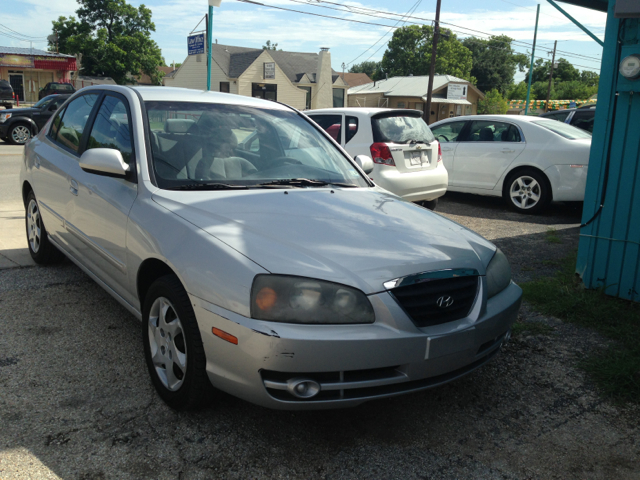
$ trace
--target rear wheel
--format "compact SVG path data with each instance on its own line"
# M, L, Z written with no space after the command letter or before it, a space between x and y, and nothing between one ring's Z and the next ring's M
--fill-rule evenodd
M49 240L48 235L41 216L38 203L32 190L27 197L27 203L25 219L26 230L29 252L34 261L39 264L50 264L59 262L65 257Z
M22 145L26 144L31 137L31 131L28 125L22 123L18 123L11 127L9 131L8 137L11 143L18 145Z
M430 210L435 211L436 208L438 204L438 198L435 199L430 201L425 201L417 202L422 206Z
M177 410L189 410L199 408L210 402L213 389L206 372L206 358L202 341L195 315L187 294L178 278L174 275L167 275L156 280L149 289L144 302L142 329L145 358L153 384L161 398L171 407Z
M538 213L548 206L551 200L551 187L546 177L539 171L532 169L525 169L509 175L506 180L503 189L503 198L508 205L513 209L521 213L530 214Z

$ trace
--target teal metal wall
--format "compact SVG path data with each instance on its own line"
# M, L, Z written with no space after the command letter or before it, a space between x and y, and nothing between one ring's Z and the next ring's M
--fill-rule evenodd
M597 106L582 220L584 224L597 215L591 223L581 228L577 265L576 270L588 288L604 288L607 294L640 302L640 174L640 80L628 81L618 73L619 61L631 53L640 54L640 19L614 19L615 0L610 0L607 20ZM602 209L603 190L606 190Z

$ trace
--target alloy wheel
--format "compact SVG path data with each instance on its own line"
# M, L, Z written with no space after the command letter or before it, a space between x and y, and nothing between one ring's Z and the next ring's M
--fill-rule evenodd
M184 382L187 370L187 351L183 327L175 309L169 300L164 297L158 297L151 306L148 322L150 350L152 361L159 379L166 389L173 391L178 390Z
M511 201L517 208L526 210L534 207L539 203L542 196L542 190L540 184L532 176L520 176L512 182L509 193Z
M39 252L41 241L42 227L39 209L36 201L33 198L29 203L27 210L28 241L31 249L35 254Z
M30 132L29 128L23 125L18 125L12 129L11 133L11 137L14 142L18 144L23 144L27 142L31 136L31 132Z

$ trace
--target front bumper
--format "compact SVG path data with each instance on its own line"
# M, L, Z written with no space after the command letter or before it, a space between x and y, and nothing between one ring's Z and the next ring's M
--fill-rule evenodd
M338 408L357 405L365 401L430 388L459 378L483 364L495 355L516 319L522 296L522 290L513 283L502 292L486 301L486 279L481 276L481 286L475 303L467 317L448 323L422 328L417 328L387 291L370 296L376 315L376 323L364 325L301 325L260 321L241 316L191 296L207 357L207 373L214 386L233 395L266 407L292 410ZM287 389L291 381L302 378L314 381L320 386L320 393L311 399L298 399ZM213 326L238 338L238 344L234 345L212 334Z

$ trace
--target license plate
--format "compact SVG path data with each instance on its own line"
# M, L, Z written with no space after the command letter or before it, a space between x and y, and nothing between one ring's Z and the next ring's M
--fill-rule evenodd
M413 152L411 153L410 164L413 165L421 165L421 152Z

